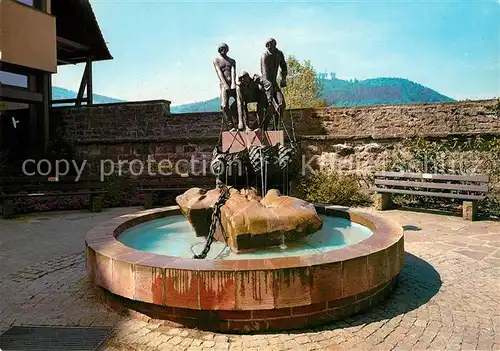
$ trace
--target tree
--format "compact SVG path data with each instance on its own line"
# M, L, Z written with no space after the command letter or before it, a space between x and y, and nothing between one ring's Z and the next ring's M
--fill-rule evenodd
M327 101L320 98L322 93L322 82L310 61L306 61L302 64L291 54L287 59L288 72L287 85L283 90L287 108L299 108L322 107L327 106Z

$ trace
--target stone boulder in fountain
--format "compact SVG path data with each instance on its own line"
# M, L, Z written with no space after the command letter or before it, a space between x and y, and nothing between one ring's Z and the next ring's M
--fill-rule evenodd
M287 242L295 241L313 233L322 228L322 220L318 215L313 204L300 199L288 196L283 196L275 189L269 190L265 197L261 198L254 188L240 190L231 189L229 198L221 209L221 226L218 226L214 240L225 241L227 236L227 243L234 251L256 249L264 247L280 245L283 239ZM176 198L178 204L184 214L189 220L198 236L207 236L210 225L211 214L221 192L220 188L207 191L199 188L192 188Z
M219 188L208 190L200 188L191 188L184 193L176 197L176 201L180 207L182 212L187 218L191 224L197 236L207 236L208 234L211 222L211 218L214 207L221 194L221 190ZM232 196L236 193L247 197L248 201L255 199L260 202L261 198L254 188L243 189L239 191L233 188L229 190ZM215 236L215 240L223 242L225 237L222 232L220 227L218 227Z

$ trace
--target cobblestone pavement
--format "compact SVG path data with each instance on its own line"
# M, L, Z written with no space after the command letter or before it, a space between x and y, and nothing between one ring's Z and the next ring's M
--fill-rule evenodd
M127 208L120 208L106 209L99 213L92 213L84 211L74 211L52 212L19 216L11 220L0 220L0 277L4 277L30 265L49 260L61 255L83 251L85 247L84 240L86 232L102 222L127 213L141 210L141 207L131 207Z
M400 223L405 229L405 267L394 292L387 300L371 311L314 329L269 334L243 335L222 334L143 322L119 316L100 303L86 280L82 247L86 231L99 222L137 208L108 210L98 215L78 212L33 216L23 221L0 221L2 268L5 263L9 268L0 281L0 333L14 325L107 326L114 326L114 331L103 346L103 350L370 350L422 350L500 350L500 222L484 221L468 222L456 217L401 211L389 211L379 214ZM51 259L40 260L48 254L52 255ZM30 252L30 257L16 257ZM25 239L14 240L19 236Z

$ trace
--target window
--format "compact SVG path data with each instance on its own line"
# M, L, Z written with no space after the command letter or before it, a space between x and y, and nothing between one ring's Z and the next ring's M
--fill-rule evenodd
M47 0L17 0L17 1L26 5L42 11L45 11L46 1ZM65 0L67 1L69 0Z
M17 1L32 7L34 6L34 0L17 0Z
M28 76L24 75L18 74L2 71L0 71L0 83L7 85L9 85L24 88L28 88Z

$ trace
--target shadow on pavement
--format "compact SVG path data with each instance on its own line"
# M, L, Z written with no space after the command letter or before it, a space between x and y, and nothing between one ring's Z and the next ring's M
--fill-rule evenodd
M366 324L392 318L416 309L425 304L434 296L439 292L442 282L439 273L427 262L416 256L406 252L404 257L405 263L404 267L400 274L396 285L392 293L390 293L386 300L381 302L378 306L366 311L348 318L306 330L299 330L283 331L287 333L295 333L314 332Z

